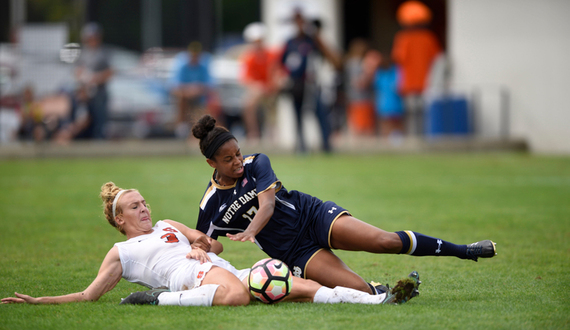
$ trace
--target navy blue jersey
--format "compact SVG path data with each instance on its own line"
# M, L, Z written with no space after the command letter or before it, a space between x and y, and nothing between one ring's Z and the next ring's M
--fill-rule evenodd
M286 261L301 244L300 243L308 238L316 220L319 216L317 211L324 202L314 197L294 190L288 191L284 188L272 169L269 158L263 154L244 155L244 175L232 186L220 186L214 180L213 175L200 203L199 216L196 229L215 239L228 233L235 234L244 231L248 226L257 212L259 205L257 195L269 189L276 189L276 198L274 212L271 218L265 226L256 237L256 243L267 255Z
M281 62L287 69L292 79L297 80L305 78L308 62L309 55L313 52L320 52L314 39L304 33L303 35L294 37L286 42L285 48L281 58Z

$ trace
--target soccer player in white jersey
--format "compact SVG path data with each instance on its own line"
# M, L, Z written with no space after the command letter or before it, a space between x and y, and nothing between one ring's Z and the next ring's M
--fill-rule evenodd
M496 255L494 242L486 240L466 245L460 245L412 231L388 232L355 218L344 208L331 201L323 201L315 197L296 190L287 190L272 169L268 156L263 154L243 155L236 139L226 128L215 125L216 120L206 114L193 126L193 135L200 140L200 148L208 163L214 170L200 204L199 215L196 228L211 237L226 236L235 241L250 241L255 243L272 258L280 259L292 269L295 276L314 280L327 287L344 286L373 294L378 291L373 283L368 283L352 270L333 253L332 249L377 253L406 254L417 256L451 256L475 261L479 258L489 258Z
M221 244L198 231L172 220L159 221L153 225L149 208L143 196L135 189L121 189L111 182L102 186L101 193L105 216L109 223L127 237L127 241L115 244L107 254L94 281L84 291L64 295L48 297L37 297L16 293L14 297L1 298L1 303L55 304L85 301L95 301L115 287L121 278L151 288L151 290L133 293L121 302L131 304L176 305L183 306L246 305L254 298L248 293L247 280L249 269L238 270L225 260L216 255L224 250ZM413 272L410 277L382 295L371 295L352 289L340 287L332 289L324 287L313 281L294 278L291 293L283 300L304 302L329 303L394 304L405 302L417 294L417 288L420 282L417 273Z

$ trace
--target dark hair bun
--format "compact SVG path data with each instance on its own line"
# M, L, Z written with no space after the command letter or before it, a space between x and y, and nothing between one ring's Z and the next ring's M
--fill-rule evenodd
M192 130L193 135L198 139L202 139L207 136L207 134L215 128L215 125L216 121L212 116L208 115L203 115L193 127Z

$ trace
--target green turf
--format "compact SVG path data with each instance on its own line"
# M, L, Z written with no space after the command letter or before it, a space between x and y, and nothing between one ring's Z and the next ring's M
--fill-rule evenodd
M286 303L273 306L256 303L243 307L186 308L182 307L118 306L119 299L142 288L124 281L97 302L61 305L0 305L0 329L28 328L33 329L89 328L138 329L146 328L233 329L241 328L264 329L427 329L499 328L506 329L570 328L570 301L568 293L570 274L570 158L529 156L525 154L446 154L403 156L312 156L308 157L272 156L273 167L286 188L300 190L346 207L357 217L389 231L408 229L460 243L469 243L483 239L492 239L498 243L498 257L477 262L448 258L378 255L339 251L341 258L366 279L393 283L413 270L419 271L423 282L420 296L401 306L329 305ZM10 296L15 291L35 296L64 294L84 290L95 277L102 259L113 243L125 239L103 219L98 193L103 183L110 180L125 188L138 188L152 207L154 220L170 218L194 227L199 203L211 170L201 156L164 158L26 160L0 161L0 297ZM249 243L237 243L222 239L226 251L221 255L240 268L248 267L265 255Z

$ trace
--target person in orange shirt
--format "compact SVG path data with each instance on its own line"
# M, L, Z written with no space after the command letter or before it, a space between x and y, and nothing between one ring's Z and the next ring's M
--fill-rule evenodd
M246 89L245 102L243 112L243 118L246 130L248 141L256 143L261 136L260 127L258 119L258 110L261 105L265 107L266 121L273 125L275 121L275 101L279 85L277 71L278 52L267 48L263 41L266 29L262 23L250 23L244 30L244 39L250 43L250 47L244 54L241 59L242 67L242 82Z
M357 135L374 135L376 127L376 116L374 108L374 90L372 84L372 78L378 65L379 60L373 58L376 53L371 51L367 41L357 37L350 42L349 50L345 62L345 73L348 80L346 86L346 91L348 99L347 117L350 131Z
M426 86L426 80L435 59L443 51L434 33L425 27L432 18L430 9L419 1L412 0L405 2L397 9L397 20L404 28L395 35L392 52L392 58L399 66L401 70L401 77L399 90L404 99L406 110L407 129L410 134L421 135L423 131L423 102L422 93Z

